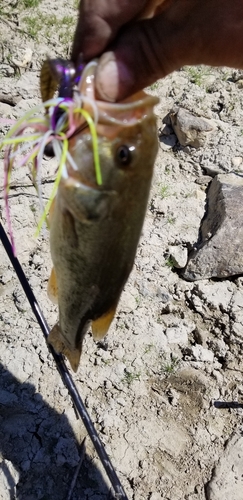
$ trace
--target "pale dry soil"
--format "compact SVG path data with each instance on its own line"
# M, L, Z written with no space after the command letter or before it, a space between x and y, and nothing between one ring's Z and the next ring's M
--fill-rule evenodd
M159 151L147 214L134 268L125 289L111 330L103 343L95 344L90 334L86 335L81 365L74 378L130 500L243 500L243 445L242 428L243 394L242 372L243 314L243 280L241 276L225 280L204 280L187 283L173 267L170 255L175 247L183 256L197 240L200 223L205 211L205 193L210 178L205 174L207 167L220 172L243 171L242 75L230 69L185 68L153 86L148 90L161 98L156 111L158 118ZM0 496L1 500L66 500L80 456L80 444L86 432L61 381L42 334L4 250L0 246L0 337ZM0 101L1 118L17 119L39 102L39 70L46 55L68 57L76 12L70 1L29 0L12 2L0 0ZM47 298L46 288L51 266L47 232L36 239L34 233L39 217L38 199L26 167L13 172L10 200L12 220L19 259L51 327L57 321L57 310ZM199 149L181 147L166 117L175 104L213 121L215 127L206 145ZM110 485L88 438L85 457L71 499L105 500L110 497ZM46 200L52 188L56 162L47 158L43 164L43 195ZM6 227L2 187L1 189L1 217ZM1 137L9 129L1 123ZM3 163L1 159L1 185L3 176Z

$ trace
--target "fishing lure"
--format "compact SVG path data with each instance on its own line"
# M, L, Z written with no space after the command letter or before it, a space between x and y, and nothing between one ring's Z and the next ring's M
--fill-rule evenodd
M67 161L74 163L68 150L68 142L71 136L75 134L80 123L80 116L90 129L94 158L94 166L98 185L102 182L99 163L96 128L95 123L90 114L82 106L86 100L77 90L75 101L73 97L73 89L76 73L71 63L58 59L53 61L47 60L43 65L41 73L41 93L43 102L26 113L8 132L0 145L0 148L4 148L4 196L7 222L14 254L16 253L11 221L8 198L10 186L11 175L13 167L19 168L27 164L32 164L31 171L33 182L37 190L42 214L37 230L38 234L46 218L58 187L61 177L66 175L66 165ZM45 148L51 144L59 165L57 171L56 178L51 195L46 207L43 206L41 186L41 166ZM59 95L56 99L53 96L59 83L60 87ZM22 159L16 160L20 155Z

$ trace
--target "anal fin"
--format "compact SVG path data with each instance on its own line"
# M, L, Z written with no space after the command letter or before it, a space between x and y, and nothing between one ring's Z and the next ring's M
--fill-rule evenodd
M103 339L106 334L108 331L111 323L114 317L116 310L116 306L117 304L113 305L108 311L97 319L92 321L92 325L91 327L94 340L97 341Z

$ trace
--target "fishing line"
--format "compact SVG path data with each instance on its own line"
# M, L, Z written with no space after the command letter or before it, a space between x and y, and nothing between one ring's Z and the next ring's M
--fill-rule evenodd
M62 380L68 391L88 433L98 455L106 472L114 491L113 497L117 500L129 500L121 484L119 479L101 440L87 411L71 375L68 370L62 355L56 353L52 346L47 344L50 351L53 357ZM50 329L47 323L23 270L18 260L14 255L11 244L0 220L0 239L17 275L18 278L27 298L46 340L49 334Z

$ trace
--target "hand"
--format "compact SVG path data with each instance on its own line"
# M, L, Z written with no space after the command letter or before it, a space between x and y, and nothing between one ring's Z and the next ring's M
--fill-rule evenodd
M152 83L184 65L206 64L214 66L229 66L243 69L243 0L175 0L81 0L79 20L74 39L72 58L75 62L80 52L86 61L101 55L97 71L96 84L97 93L103 99L111 101L120 100Z

